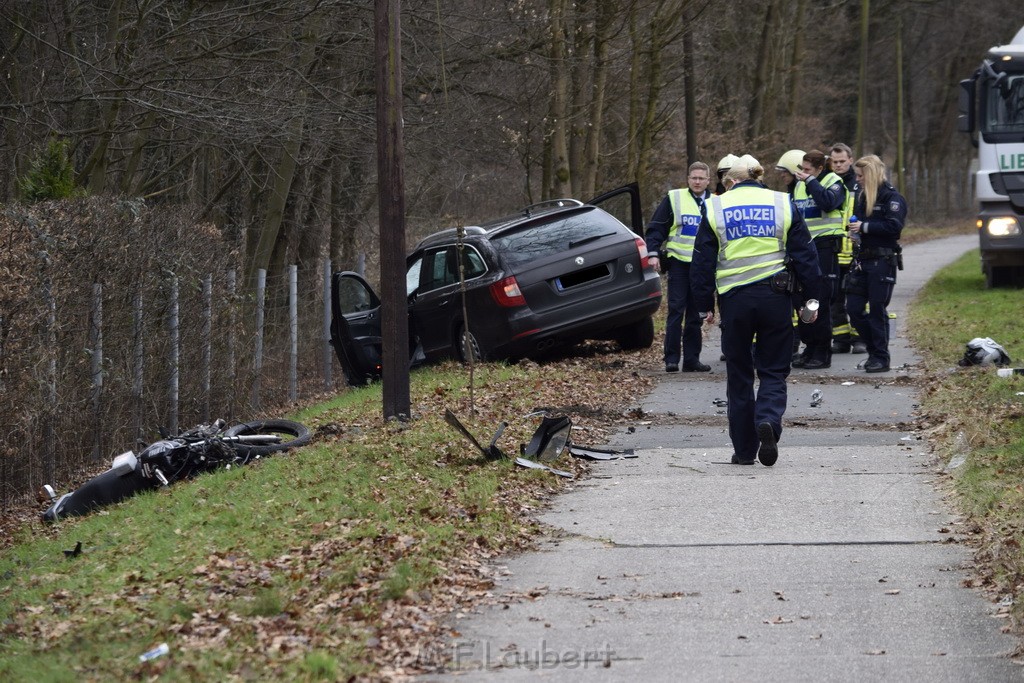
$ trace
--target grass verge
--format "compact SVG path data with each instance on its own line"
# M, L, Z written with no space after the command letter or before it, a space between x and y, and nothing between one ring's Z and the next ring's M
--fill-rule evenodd
M544 472L515 468L510 461L486 462L442 418L449 406L485 444L502 419L510 423L498 446L514 456L540 422L527 414L541 408L573 417L575 442L597 445L635 397L647 392L652 381L638 369L651 366L657 352L609 355L609 346L595 345L579 356L554 364L484 365L477 368L474 396L477 412L471 412L465 370L453 364L416 371L412 378L413 419L407 423L380 419L380 385L351 391L291 416L316 428L317 441L301 450L141 496L88 516L46 527L37 522L23 527L0 561L0 680L117 680L158 676L165 680L310 680L391 679L429 670L442 662L435 653L448 635L444 618L487 592L492 586L486 559L527 545L538 532L530 514L550 494L572 484ZM137 656L165 641L171 654L142 664ZM582 463L561 461L558 466L584 471ZM79 541L84 551L76 557L64 557Z
M914 344L924 357L926 380L922 392L923 425L943 463L964 458L963 464L953 469L952 482L966 517L965 530L977 546L977 577L971 581L998 595L1015 599L1010 628L1023 635L1024 613L1021 596L1024 586L1024 484L1024 377L998 378L994 367L957 367L969 339L988 336L1002 344L1017 366L1024 366L1024 327L1021 323L1022 289L985 289L976 249L938 273L922 290L910 310L910 331Z

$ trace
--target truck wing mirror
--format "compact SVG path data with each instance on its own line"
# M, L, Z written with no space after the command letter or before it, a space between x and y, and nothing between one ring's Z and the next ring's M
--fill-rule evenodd
M973 78L960 81L960 88L958 106L958 114L957 123L959 132L970 133L974 131L975 127L975 80Z

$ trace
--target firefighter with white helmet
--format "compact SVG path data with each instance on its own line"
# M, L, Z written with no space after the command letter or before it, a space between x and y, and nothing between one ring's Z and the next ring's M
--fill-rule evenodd
M725 174L738 160L737 156L731 153L724 156L718 163L716 171L718 179L718 182L715 191L715 195L720 195L725 192L726 188L724 186L722 181Z
M779 159L775 167L776 170L782 173L787 185L787 192L791 195L797 181L796 174L799 169L804 157L805 151L798 149L791 149L784 153Z

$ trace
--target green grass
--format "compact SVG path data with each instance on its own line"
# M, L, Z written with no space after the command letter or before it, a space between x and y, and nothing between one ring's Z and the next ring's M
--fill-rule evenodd
M938 273L923 289L910 309L911 336L924 358L928 377L921 395L924 423L942 459L966 454L965 464L956 470L953 483L980 544L979 555L984 582L993 590L1018 596L1024 586L1024 553L1020 552L1024 534L1024 394L1024 377L999 378L994 367L957 367L967 342L974 337L991 337L1004 347L1017 368L1024 366L1024 326L1022 320L1024 289L985 289L976 249Z
M510 461L486 462L443 419L444 407L451 407L481 441L487 442L501 418L512 422L499 445L511 454L536 428L533 420L515 419L558 397L574 402L610 392L592 379L596 360L547 366L487 364L476 368L475 415L470 409L465 369L452 364L416 371L412 377L413 419L407 423L380 419L381 386L356 389L290 416L316 428L320 437L305 449L140 496L82 518L28 527L0 561L0 680L120 680L158 675L165 680L222 680L230 678L335 680L378 674L403 646L400 640L443 636L440 619L455 601L431 606L432 600L481 588L476 559L524 545L536 532L527 512L562 482L546 473L515 468ZM165 641L171 654L141 665L137 655ZM66 559L62 551L83 544L81 556ZM387 635L390 650L379 643Z

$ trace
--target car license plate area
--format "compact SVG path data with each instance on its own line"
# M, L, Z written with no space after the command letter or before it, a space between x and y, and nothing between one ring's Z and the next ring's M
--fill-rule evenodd
M604 279L610 278L611 274L610 266L606 263L565 274L554 279L554 283L555 287L558 292L563 292Z

